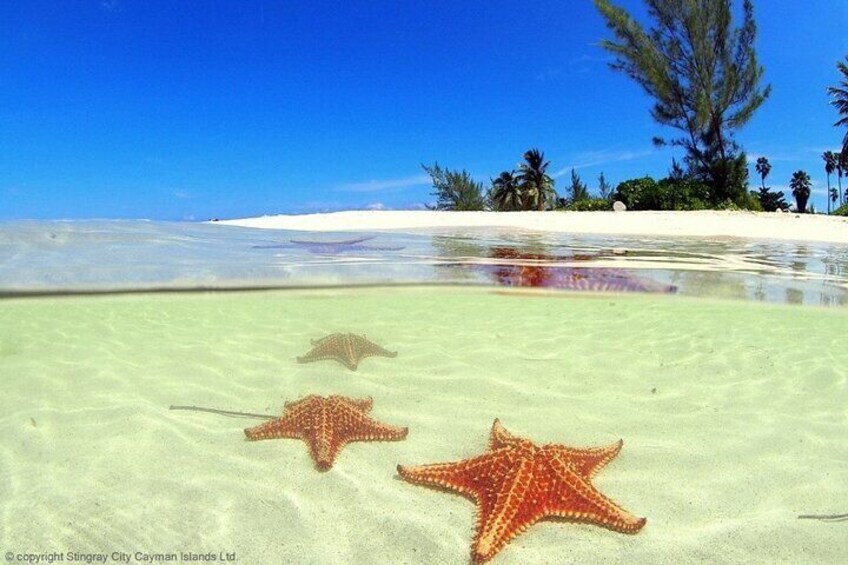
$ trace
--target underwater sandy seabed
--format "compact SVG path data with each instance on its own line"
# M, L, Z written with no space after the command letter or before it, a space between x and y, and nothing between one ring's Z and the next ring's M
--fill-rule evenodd
M847 524L796 519L798 515L848 513L848 359L846 310L659 296L502 293L487 289L444 287L158 294L12 299L0 301L0 538L5 552L235 552L238 562L357 563L468 563L474 528L474 505L465 498L400 481L395 466L460 460L484 452L494 417L512 432L538 442L601 447L623 438L623 451L593 479L594 486L632 513L649 519L641 533L626 535L590 525L545 520L514 539L490 563L842 562ZM260 421L168 409L173 403L279 415L284 402L315 394L374 398L373 418L410 429L405 441L356 443L344 447L329 472L316 472L305 443L296 440L246 441L242 430ZM334 332L356 332L399 354L396 358L367 357L355 373L332 361L297 364L312 340Z

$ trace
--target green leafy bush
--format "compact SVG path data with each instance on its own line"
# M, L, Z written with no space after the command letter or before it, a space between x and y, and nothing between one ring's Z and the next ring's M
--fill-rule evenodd
M848 203L846 203L841 206L832 212L833 215L842 216L848 216Z
M671 178L662 179L658 182L648 176L638 179L632 179L619 184L613 198L622 201L629 209L636 210L699 210L708 208L710 191L706 184L690 178L675 179Z
M613 199L622 201L629 209L636 210L648 210L655 197L657 189L656 182L653 178L647 176L642 178L628 180L619 184L613 195Z
M771 191L767 186L759 189L756 193L750 193L755 195L760 204L761 210L768 212L774 212L779 209L784 210L789 210L789 205L785 202L783 191Z
M566 204L562 209L569 211L612 211L612 204L608 199L602 198L590 198L585 198Z

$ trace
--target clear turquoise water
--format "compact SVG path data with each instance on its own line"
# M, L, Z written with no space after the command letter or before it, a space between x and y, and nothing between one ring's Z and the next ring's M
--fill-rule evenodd
M537 442L599 447L623 438L623 452L592 481L602 492L649 523L632 537L593 526L556 521L540 522L511 542L491 563L689 563L693 562L842 563L845 523L797 519L801 514L845 514L848 477L848 350L845 346L846 249L828 245L593 238L487 232L379 234L356 244L357 234L303 234L150 222L24 222L0 226L0 491L0 550L23 554L69 553L129 553L133 562L180 552L236 556L238 563L468 563L474 530L474 504L461 497L402 482L394 467L464 459L483 452L495 417L511 431ZM375 419L410 428L406 441L349 444L326 474L317 472L302 441L246 442L242 430L258 421L167 409L176 404L279 415L285 403L311 394L373 398ZM361 333L399 354L397 358L366 358L355 373L331 361L297 364L314 339L335 332ZM611 271L627 283L677 291L648 293L576 292L568 288L610 280ZM508 286L541 281L563 289ZM166 288L180 292L112 292ZM280 287L267 290L222 290L247 287Z

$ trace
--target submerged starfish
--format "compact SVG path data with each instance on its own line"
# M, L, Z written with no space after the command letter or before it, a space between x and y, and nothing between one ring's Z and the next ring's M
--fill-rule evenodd
M341 363L350 369L355 371L360 361L364 358L370 356L381 356L393 358L397 356L397 352L391 352L368 340L365 336L361 336L351 333L334 333L318 340L312 340L313 349L305 355L297 358L297 362L304 363L329 359L333 359Z
M384 247L360 245L361 243L375 238L377 236L367 236L348 240L326 241L294 240L290 240L290 244L254 245L253 249L273 249L296 248L303 248L312 253L319 254L337 254L350 251L395 251L404 249L404 247Z
M476 534L472 546L472 559L476 564L490 559L514 537L539 520L550 517L556 517L599 525L623 533L637 533L644 525L647 519L634 516L603 495L591 484L590 479L621 451L622 441L606 447L582 449L556 444L538 446L529 440L512 435L496 419L491 430L490 450L481 455L457 462L408 467L399 465L398 471L402 478L412 483L455 491L473 499L477 506Z
M249 440L285 438L300 439L308 443L313 460L320 471L325 471L331 468L338 453L347 443L357 441L377 441L402 440L407 436L408 428L388 425L378 422L367 415L373 404L372 398L356 399L339 396L322 397L313 394L297 401L286 403L282 417L243 431Z

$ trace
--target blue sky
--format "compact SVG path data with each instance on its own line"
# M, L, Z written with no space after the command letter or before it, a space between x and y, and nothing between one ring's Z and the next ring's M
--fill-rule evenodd
M613 184L641 175L665 176L674 151L653 149L650 138L663 132L649 117L650 100L627 78L608 69L608 56L596 44L609 33L589 0L410 2L390 0L300 2L263 0L177 2L172 0L11 0L0 3L0 218L145 218L169 220L221 218L366 207L411 208L433 200L420 163L465 169L484 182L515 165L530 146L544 150L563 188L573 166L593 190L601 170ZM738 138L752 158L765 154L774 166L769 185L785 188L794 170L807 169L814 181L813 204L823 210L825 179L820 153L839 147L843 133L831 125L837 118L824 89L840 80L834 64L848 53L848 3L844 0L755 0L759 28L758 51L774 93ZM617 0L624 7L644 15L642 0Z

